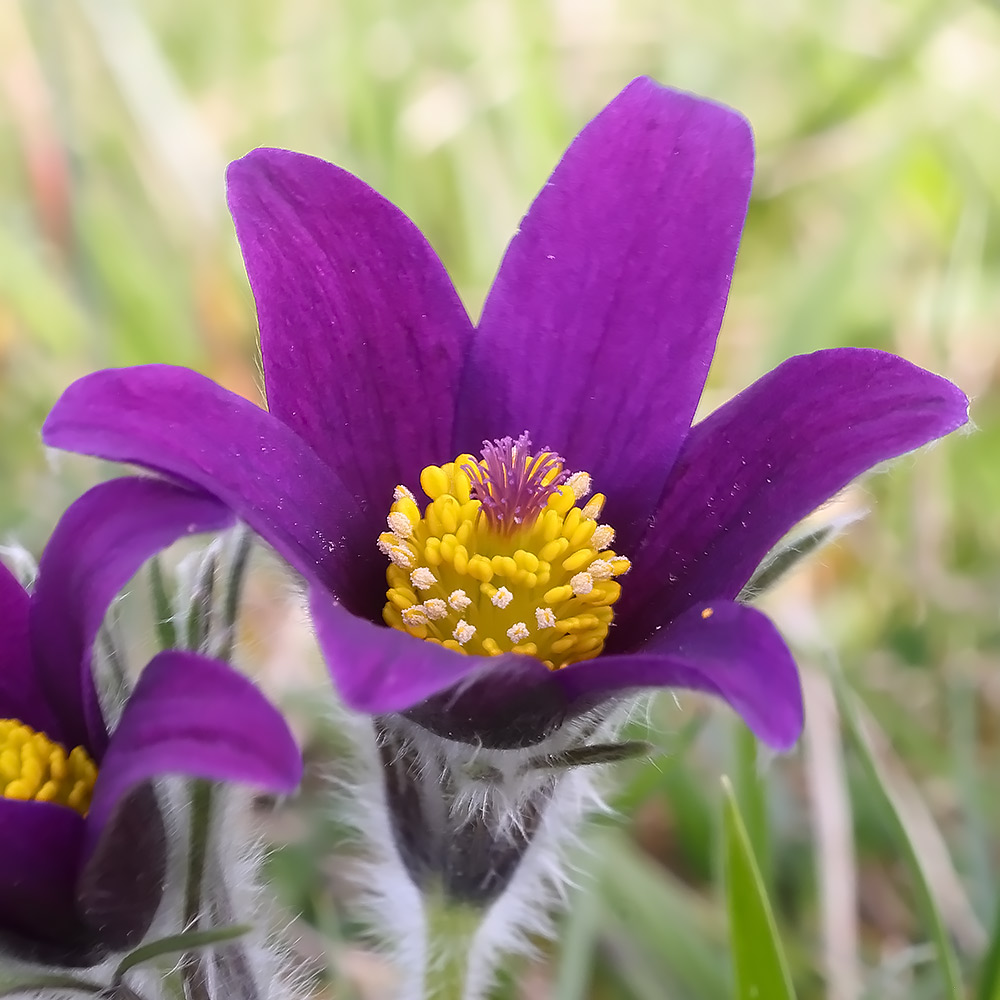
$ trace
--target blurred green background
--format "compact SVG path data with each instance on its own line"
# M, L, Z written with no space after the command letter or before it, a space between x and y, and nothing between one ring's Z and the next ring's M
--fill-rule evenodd
M62 508L100 473L93 462L45 459L37 428L60 390L96 367L158 361L188 365L258 399L254 311L224 203L224 164L256 145L288 146L347 166L401 206L429 236L476 316L507 239L568 141L630 78L640 74L735 105L753 122L760 156L754 196L705 407L712 407L790 354L841 344L891 349L954 380L973 398L974 433L954 437L854 486L822 515L869 513L841 539L800 568L765 601L804 666L809 722L798 752L766 761L728 712L691 698L660 697L649 714L655 756L615 771L610 800L618 813L595 828L582 893L536 961L512 963L502 996L706 1000L734 996L722 868L721 773L731 775L800 999L1000 998L994 926L1000 865L1000 515L1000 4L983 0L423 0L229 0L1 0L0 34L0 542L17 539L37 551ZM327 854L338 817L284 817L272 869L280 896L305 914L296 924L301 950L328 973L317 989L335 996L384 996L384 970L361 954ZM249 646L272 691L294 692L310 672L291 668L309 652L296 610L275 602L265 580L251 596L261 613ZM940 955L956 953L960 992Z

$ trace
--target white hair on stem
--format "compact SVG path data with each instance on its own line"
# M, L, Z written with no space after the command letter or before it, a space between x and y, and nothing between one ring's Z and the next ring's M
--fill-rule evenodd
M588 816L608 809L598 791L605 765L557 769L542 762L586 744L612 742L628 718L646 700L630 697L606 714L593 713L566 725L536 746L520 749L491 749L444 739L399 716L376 721L338 708L337 725L348 733L354 756L329 783L339 820L349 824L362 854L351 876L359 890L360 904L378 946L405 978L397 995L403 1000L419 1000L428 995L425 977L461 949L467 950L467 977L464 1000L481 1000L492 985L496 969L506 956L532 953L534 938L552 935L554 912L566 906L575 887L566 858L580 843L580 833ZM393 831L392 806L386 787L387 768L401 767L418 796L438 789L441 829L428 831L428 837L461 835L462 829L477 824L486 828L500 851L521 841L522 846L510 877L500 894L485 904L475 933L450 940L436 940L430 932L425 899L406 866ZM533 820L531 811L542 802Z

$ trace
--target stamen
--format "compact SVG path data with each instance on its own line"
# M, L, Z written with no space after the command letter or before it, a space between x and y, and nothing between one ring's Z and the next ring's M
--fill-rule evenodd
M514 643L522 642L527 639L530 634L525 622L517 622L507 630L505 635Z
M429 589L435 585L436 579L433 573L429 568L424 567L420 567L410 572L410 580L414 587L420 591Z
M401 610L401 619L408 625L413 626L417 626L427 624L428 617L425 607L421 605L414 605Z
M505 587L500 587L491 599L491 603L498 608L503 609L509 605L513 599L513 594Z
M592 497L582 509L583 517L595 520L600 516L607 498L602 493L597 493Z
M390 530L393 534L403 539L411 537L413 533L413 525L405 513L398 511L390 513L387 517L387 523Z
M463 589L456 589L450 595L448 599L448 603L451 608L460 612L464 612L472 603Z
M608 548L614 542L615 533L614 529L608 525L598 525L592 536L592 541L594 548L598 551Z
M535 657L552 670L594 657L602 651L622 588L615 578L627 572L631 563L612 549L613 528L596 523L604 508L604 494L591 492L592 482L587 472L567 473L559 456L547 448L534 453L528 435L484 443L481 460L462 453L451 462L424 467L419 480L427 498L421 507L409 489L398 487L377 547L389 561L384 619L388 625L465 655L494 656L509 653Z
M92 792L97 776L97 767L85 749L80 746L73 748L68 755L63 746L16 719L0 719L0 797L25 801L48 802L67 807L85 816L89 809Z
M476 628L464 620L460 620L457 624L452 634L456 641L463 646L472 639L476 632Z
M535 617L539 629L544 629L554 627L557 621L555 613L549 608L536 607L535 612Z
M437 598L433 598L424 602L424 610L429 620L440 620L448 615L448 607L444 600Z
M592 486L592 480L589 474L585 472L576 472L566 480L566 484L573 493L578 502L584 499L590 493Z
M604 559L595 559L588 567L588 572L594 580L604 580L609 579L613 576L613 572L611 563Z

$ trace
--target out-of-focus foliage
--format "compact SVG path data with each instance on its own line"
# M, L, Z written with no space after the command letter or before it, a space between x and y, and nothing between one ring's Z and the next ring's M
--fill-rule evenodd
M259 144L286 146L326 157L356 172L401 206L429 236L476 315L506 241L568 140L629 78L642 73L739 107L755 125L760 167L706 410L790 354L843 344L888 348L954 379L973 399L975 429L869 478L825 514L871 513L782 584L764 603L794 645L805 672L809 722L801 750L784 760L758 761L752 740L725 714L692 699L661 698L649 712L657 756L616 770L618 819L600 829L585 892L537 963L512 969L506 996L707 1000L733 996L723 883L720 772L729 772L800 998L938 1000L947 990L933 944L938 920L969 990L979 980L998 898L1000 723L1000 95L1000 4L986 0L776 0L763 3L690 0L285 0L2 0L0 17L0 533L37 549L68 500L99 473L94 463L66 459L54 473L39 444L38 424L67 382L95 367L157 361L191 365L252 398L257 392L253 307L224 205L224 163ZM382 970L359 957L340 907L338 872L316 868L337 832L335 818L320 815L275 835L292 842L274 857L276 889L303 914L300 939L329 970L329 989L342 997L374 989ZM291 690L289 625L263 609L254 640L273 690ZM842 676L867 742L863 759L844 735L828 672ZM995 943L977 995L995 1000L999 949ZM261 584L260 609L273 606Z

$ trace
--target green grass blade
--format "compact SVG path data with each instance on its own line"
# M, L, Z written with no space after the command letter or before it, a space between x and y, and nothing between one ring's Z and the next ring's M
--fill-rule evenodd
M964 1000L965 996L957 956L943 918L932 893L922 865L894 799L884 782L869 739L863 729L853 695L847 689L842 679L836 677L835 682L842 715L851 742L870 790L881 806L890 823L893 838L902 852L913 879L918 907L926 921L937 956L944 989L944 1000Z
M983 959L983 964L979 971L979 982L976 988L976 1000L1000 1000L1000 905L998 905L990 945Z
M730 926L730 938L734 969L734 999L741 1000L794 1000L794 992L784 951L746 828L741 817L735 794L729 780L723 778L726 891Z
M647 968L648 976L673 985L673 991L663 995L701 1000L724 1000L728 995L729 971L724 949L724 928L713 907L659 864L619 837L608 832L590 837L591 857L601 858L599 891L602 902L602 919L610 936L620 933L627 936L634 948L626 958L634 964L641 961Z
M976 994L976 1000L1000 1000L1000 904L998 904L990 945L983 960L980 972Z

